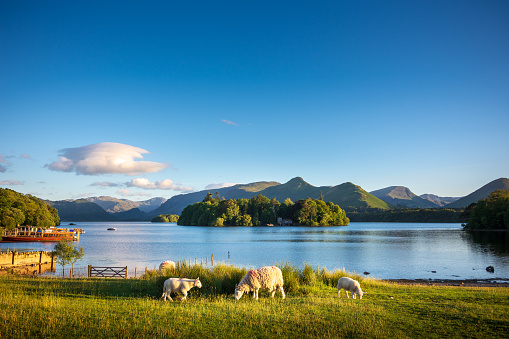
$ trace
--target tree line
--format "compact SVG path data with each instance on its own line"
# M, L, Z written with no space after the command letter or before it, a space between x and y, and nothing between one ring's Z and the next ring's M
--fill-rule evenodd
M173 222L178 222L179 218L179 216L174 214L162 214L152 218L151 222L162 222L166 223Z
M334 203L311 198L300 200L294 203L288 198L282 204L274 198L270 199L262 195L258 195L250 199L221 199L218 193L214 196L209 192L202 202L198 202L185 208L179 217L178 224L190 226L252 226L286 224L310 226L339 226L348 225L349 221L344 210Z
M499 189L492 192L487 198L479 200L477 203L474 203L467 207L464 214L468 218L468 222L464 226L465 229L474 230L480 229L493 230L509 230L509 190L503 190Z
M402 208L386 210L375 208L348 208L347 211L348 216L352 222L399 222L422 223L460 223L466 220L463 214L464 209L431 208Z
M31 195L25 195L9 189L4 188L0 188L0 227L3 228L12 229L18 226L26 225L47 228L51 226L56 226L60 225L60 220L57 209L50 206L45 202Z

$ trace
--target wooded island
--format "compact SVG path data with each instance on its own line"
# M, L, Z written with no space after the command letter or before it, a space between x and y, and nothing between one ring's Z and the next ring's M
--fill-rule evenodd
M217 193L215 197L209 192L202 202L185 207L178 221L178 225L195 226L249 226L274 225L332 226L343 226L349 224L349 220L344 210L332 202L325 202L321 200L308 198L293 203L290 199L286 199L282 204L274 198L271 200L264 196L258 195L250 199L221 199Z

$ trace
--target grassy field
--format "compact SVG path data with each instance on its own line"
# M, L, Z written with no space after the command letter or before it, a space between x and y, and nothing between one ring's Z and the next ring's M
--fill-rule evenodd
M79 338L210 337L261 338L284 337L347 338L380 338L447 337L498 338L509 337L509 288L412 286L401 285L358 277L364 290L369 293L360 300L337 298L335 284L338 276L348 275L343 271L329 272L307 266L302 271L287 265L282 267L288 292L284 301L278 292L273 300L265 293L261 293L258 302L247 296L236 302L233 297L233 287L248 270L219 264L213 269L202 267L183 267L163 273L151 272L141 279L116 280L110 279L67 279L0 276L0 338ZM163 302L159 299L162 293L162 284L168 276L186 276L194 278L198 272L204 288L191 290L187 301Z

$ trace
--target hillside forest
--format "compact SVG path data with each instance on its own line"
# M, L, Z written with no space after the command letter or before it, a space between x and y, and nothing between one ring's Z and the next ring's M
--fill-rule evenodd
M503 190L499 189L492 192L487 198L479 200L477 203L472 204L466 209L465 213L468 217L468 221L464 226L465 229L474 230L484 229L493 230L509 230L509 190Z
M31 195L25 195L9 189L4 188L0 188L0 228L12 229L19 225L25 225L36 226L44 228L60 225L60 220L57 209L50 206L43 201Z
M251 226L285 224L312 226L341 226L348 225L349 221L344 210L332 202L325 202L321 200L308 198L293 203L290 199L286 199L282 204L274 198L272 200L260 194L250 199L221 199L217 193L215 197L209 192L202 202L185 207L178 221L178 225L197 226Z

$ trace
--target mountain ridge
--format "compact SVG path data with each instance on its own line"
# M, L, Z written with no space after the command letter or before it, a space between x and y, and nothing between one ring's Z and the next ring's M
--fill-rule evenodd
M468 195L459 199L456 201L448 205L448 207L453 208L461 208L469 206L469 205L487 197L488 197L490 193L498 189L509 190L509 178L500 178L495 180L494 180L485 185Z
M441 206L431 201L418 196L412 192L409 188L402 186L391 186L373 191L370 192L370 193L382 200L387 202L395 206L398 206L412 208L437 208Z
M435 208L445 207L450 208L461 208L486 197L493 191L497 189L509 189L509 179L505 178L496 179L468 195L462 198L445 198L430 194L426 194L419 197L406 187L400 186L393 186L369 192L350 182L346 182L335 186L313 186L300 177L296 177L283 184L273 181L263 181L246 184L239 184L232 186L218 189L206 190L173 196L162 203L158 207L147 212L140 208L142 202L134 202L127 199L118 199L105 196L74 200L46 201L52 206L58 209L61 221L147 221L160 214L179 214L187 206L203 200L207 193L218 193L222 199L249 199L259 194L263 195L270 199L275 198L282 204L287 197L294 202L301 199L311 198L318 199L322 196L324 200L333 202L345 210L360 208L372 208L384 210L394 208L394 204L410 208L409 204L426 203L416 208L429 208L430 203ZM151 208L166 198L159 198L146 199L145 203L152 202ZM380 195L384 194L389 201L376 197L373 193ZM118 202L120 207L115 208L106 206ZM101 207L97 202L103 204L106 208ZM106 210L113 208L112 213ZM137 207L127 208L137 204ZM403 203L407 202L407 207Z
M359 207L389 209L391 205L372 195L358 186L351 183L346 183L335 186L322 186L318 187L311 185L300 177L296 177L283 184L275 182L265 182L267 187L256 192L249 192L244 189L243 184L215 190L222 197L226 199L250 199L256 195L260 194L270 199L274 198L282 203L285 199L289 198L294 202L298 200L308 198L319 199L321 194L325 201L331 201L343 208L350 207ZM202 190L202 191L178 195L170 198L151 214L179 214L188 205L202 201L205 195L212 190Z

